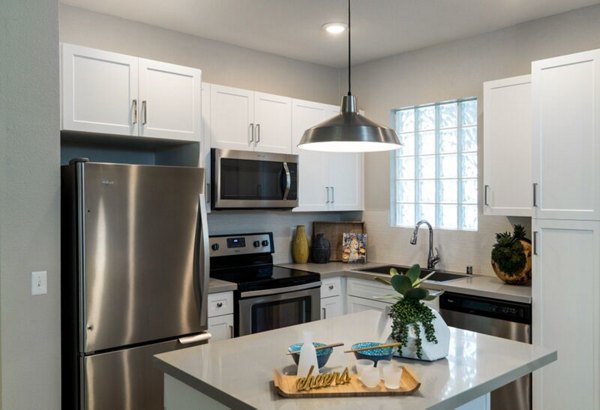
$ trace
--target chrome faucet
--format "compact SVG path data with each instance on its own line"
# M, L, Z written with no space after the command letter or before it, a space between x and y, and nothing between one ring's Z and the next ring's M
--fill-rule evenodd
M428 221L424 220L420 220L416 225L411 238L409 242L413 245L417 245L417 236L419 231L420 225L425 224L428 226L429 232L429 244L427 264L427 269L434 269L435 265L440 261L439 253L437 248L435 248L435 257L433 251L433 230L431 225Z

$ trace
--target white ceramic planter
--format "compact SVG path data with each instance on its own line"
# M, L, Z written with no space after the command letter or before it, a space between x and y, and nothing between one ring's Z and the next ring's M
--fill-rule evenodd
M420 335L422 342L422 354L420 359L418 358L416 353L415 332L413 328L409 326L409 333L407 346L402 349L401 357L409 358L427 361L434 361L446 357L449 351L450 333L449 328L438 312L434 309L430 308L435 316L433 323L437 340L437 344L427 341L423 325L419 325ZM388 316L386 325L385 326L388 337L387 342L391 343L396 341L391 338L392 319ZM389 314L389 309L385 309L388 311Z

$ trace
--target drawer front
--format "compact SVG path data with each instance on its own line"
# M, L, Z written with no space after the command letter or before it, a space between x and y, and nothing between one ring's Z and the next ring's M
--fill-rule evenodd
M335 278L330 278L322 280L321 293L321 298L325 298L328 297L341 295L341 278L337 277Z
M374 280L366 280L349 278L347 282L347 294L350 296L355 296L370 299L387 295L396 294L392 287L376 281ZM393 303L395 300L385 300L386 303Z
M233 292L223 292L219 293L208 294L208 317L213 317L228 314L233 314Z

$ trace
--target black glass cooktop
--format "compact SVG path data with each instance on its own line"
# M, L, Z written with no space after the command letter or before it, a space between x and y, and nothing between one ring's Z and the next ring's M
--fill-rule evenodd
M314 282L318 282L321 279L318 273L309 272L292 269L270 265L261 265L257 266L235 267L229 267L224 269L212 270L210 276L219 279L236 283L238 284L238 291L258 290L269 289L292 286Z

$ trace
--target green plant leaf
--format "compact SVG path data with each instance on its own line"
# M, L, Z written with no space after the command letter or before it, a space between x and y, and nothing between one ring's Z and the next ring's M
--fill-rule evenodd
M373 296L374 299L387 299L387 300L391 299L396 300L400 300L403 298L402 295L396 294L390 294L386 295L378 296Z
M409 299L413 299L420 300L424 299L429 295L429 291L427 289L421 288L411 288L404 294L405 298Z
M422 282L423 282L433 275L437 271L432 271L424 277L423 278L419 278L414 284L413 282L413 287L419 287Z
M441 296L444 292L444 290L435 292L430 291L428 296L425 297L424 300L429 301L435 300L437 297Z
M407 291L411 289L412 289L412 283L410 279L406 276L404 275L396 275L391 278L391 283L394 289L399 293L405 296Z
M421 269L419 264L413 264L406 273L406 276L410 279L412 283L416 282L419 278L420 277Z
M389 273L391 277L395 276L399 274L396 268L390 268L390 272Z

